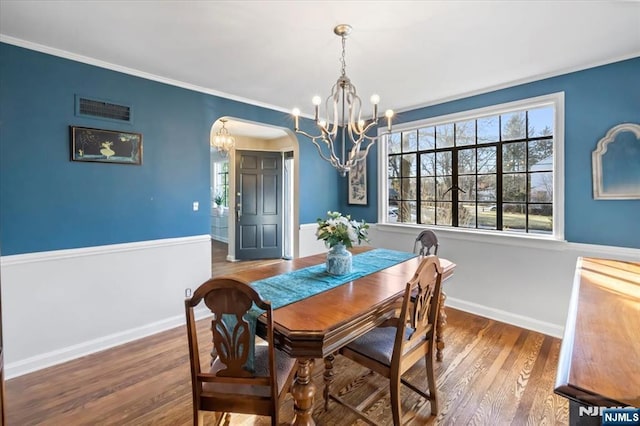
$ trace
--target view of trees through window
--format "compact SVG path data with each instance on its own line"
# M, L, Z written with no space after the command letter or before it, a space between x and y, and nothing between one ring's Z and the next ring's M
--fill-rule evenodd
M554 105L447 123L392 133L387 138L388 172L388 222L409 223L548 234L553 233L553 153Z

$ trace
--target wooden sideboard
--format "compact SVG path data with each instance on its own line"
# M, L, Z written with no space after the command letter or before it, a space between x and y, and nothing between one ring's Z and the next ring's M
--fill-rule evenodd
M578 259L566 325L560 353L555 389L555 393L570 399L570 425L601 424L592 407L640 407L640 262L629 262L585 257Z

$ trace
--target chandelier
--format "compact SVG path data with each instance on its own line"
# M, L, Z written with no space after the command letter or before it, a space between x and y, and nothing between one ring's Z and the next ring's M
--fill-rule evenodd
M210 141L210 145L215 148L223 155L227 155L229 151L233 148L235 144L235 140L229 133L225 126L227 119L220 119L222 126L216 134L216 135L212 137Z
M341 67L341 74L324 103L324 118L320 118L320 107L322 100L320 96L314 96L312 100L314 107L314 120L319 133L316 137L298 128L300 111L297 107L292 111L294 118L294 129L296 133L306 136L313 142L322 158L327 161L344 176L361 161L365 160L370 149L380 136L368 135L378 124L378 104L381 98L375 94L370 97L373 108L371 119L365 122L361 114L362 102L357 94L356 89L346 74L346 61L345 46L347 37L353 28L345 23L334 27L334 33L341 37L342 46ZM387 120L387 130L391 132L391 119L394 114L392 110L388 110L384 113ZM335 145L340 149L336 154Z

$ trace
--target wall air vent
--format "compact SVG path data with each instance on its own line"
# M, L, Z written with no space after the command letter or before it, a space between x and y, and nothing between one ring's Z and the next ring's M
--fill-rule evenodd
M84 97L76 96L76 115L111 120L121 122L131 122L131 108L127 105L117 104L112 102Z

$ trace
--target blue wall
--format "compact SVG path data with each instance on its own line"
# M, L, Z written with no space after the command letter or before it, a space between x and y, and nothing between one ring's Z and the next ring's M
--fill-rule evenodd
M396 124L414 121L564 91L565 97L565 239L571 242L640 248L640 200L594 200L592 195L591 154L597 143L611 127L624 122L640 123L640 57L491 92L401 113L395 119ZM375 222L377 203L371 203L366 207L343 206L355 217L362 217ZM368 183L370 201L377 184L376 160L370 158L368 162Z
M291 118L288 114L180 88L0 43L0 243L3 255L207 234L210 228L209 181L209 131L213 121L222 116L230 116L292 129ZM609 128L623 122L640 122L640 58L629 60L402 113L396 119L397 124L562 91L565 95L565 233L568 241L640 248L640 200L593 200L591 184L591 152ZM312 223L328 210L343 210L357 219L377 222L377 161L375 147L368 157L368 206L347 205L346 180L319 157L312 143L300 137L300 223ZM143 132L144 153L142 166L73 162L69 160L69 125ZM130 125L74 116L75 94L131 104L135 121ZM312 132L310 120L301 120L301 128ZM200 201L200 211L192 212L192 201Z
M291 128L292 120L288 114L180 88L0 43L0 244L5 255L206 234L210 231L210 195L209 134L211 125L221 116L229 116ZM143 166L70 162L69 125L139 132L143 134ZM312 145L303 139L300 144L300 223L315 222L319 212L338 209L334 188L339 184L336 171L318 158ZM134 122L126 124L74 116L75 94L129 104L132 108ZM192 201L200 201L200 211L192 212ZM303 120L302 125L309 126L308 120Z

